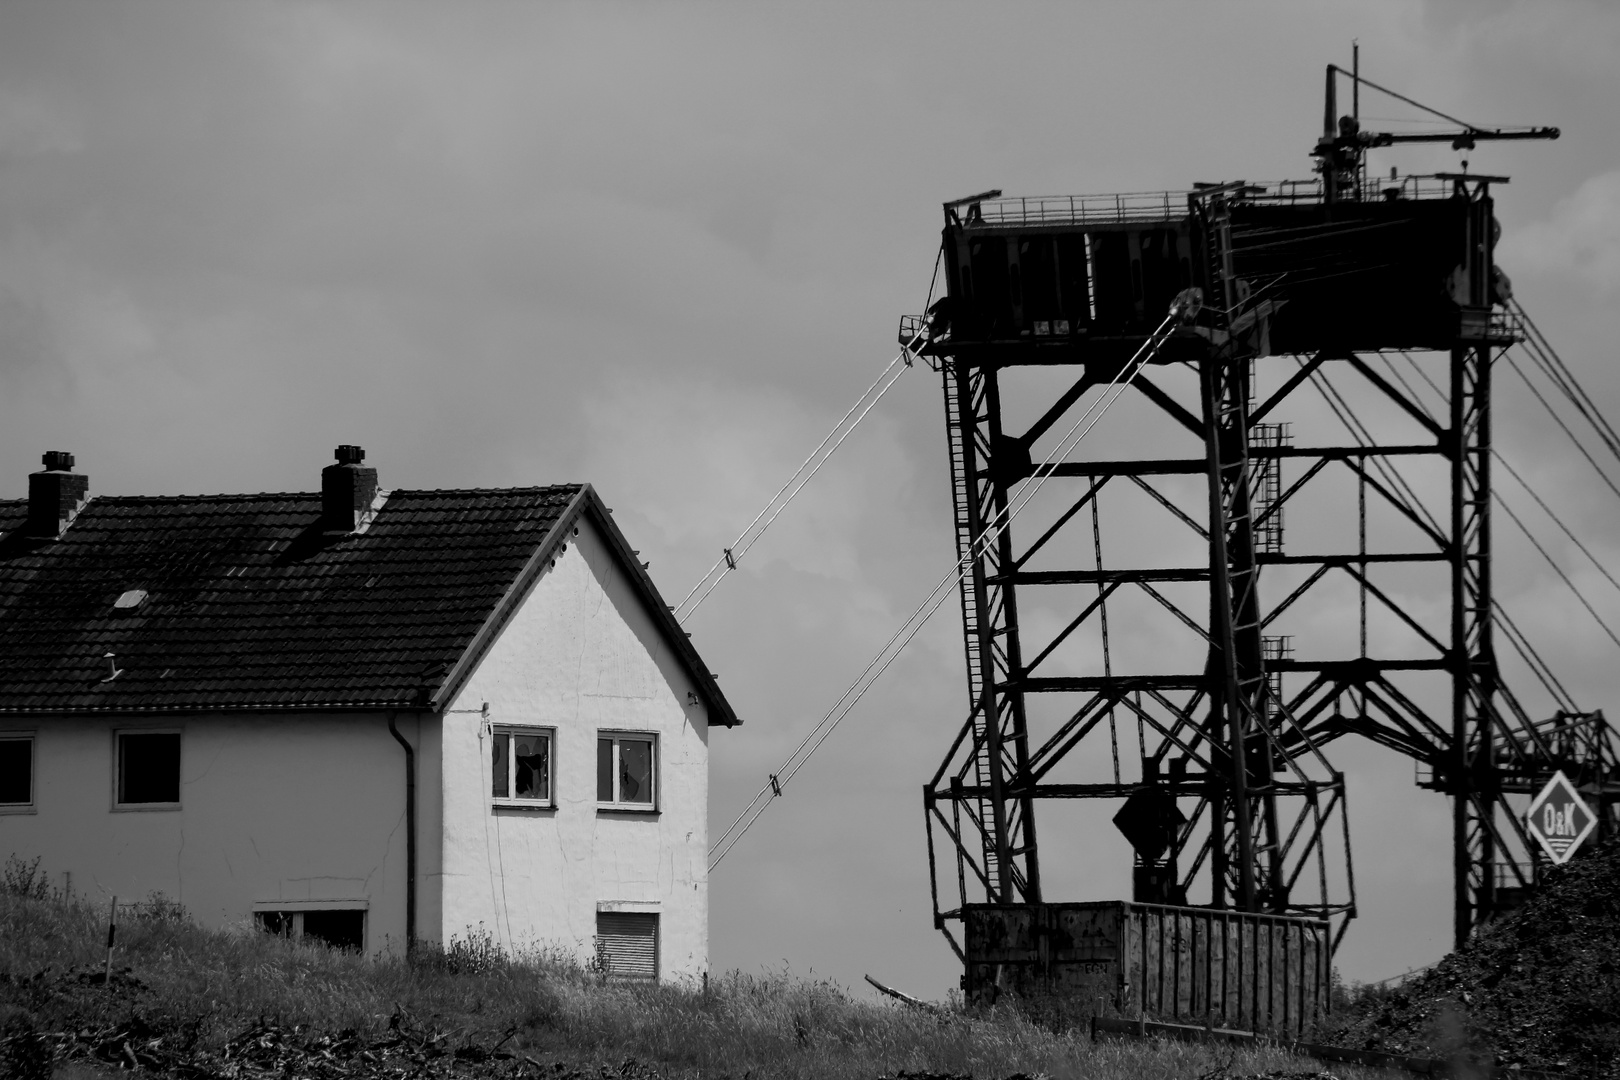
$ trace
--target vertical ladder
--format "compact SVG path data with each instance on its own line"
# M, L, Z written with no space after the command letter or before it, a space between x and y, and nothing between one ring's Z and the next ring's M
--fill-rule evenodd
M1282 554L1284 511L1279 502L1282 492L1280 454L1255 459L1251 482L1255 525L1254 546L1257 554ZM1292 443L1288 423L1259 423L1251 426L1251 445L1276 451Z
M955 537L959 571L959 597L964 628L964 641L971 715L976 749L973 754L974 783L982 791L988 791L991 780L986 757L988 750L987 726L995 721L983 676L979 614L972 577L976 560L972 549L975 539L973 506L975 494L971 489L967 457L973 417L964 415L962 397L969 392L965 386L959 395L952 366L948 363L941 366L951 472ZM994 809L989 798L982 795L976 799L984 862L982 868L989 884L988 897L993 903L1000 879L1000 862L992 824Z

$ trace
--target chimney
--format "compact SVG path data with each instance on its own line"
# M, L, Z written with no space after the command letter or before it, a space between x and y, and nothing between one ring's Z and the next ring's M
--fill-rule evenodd
M374 501L378 491L377 470L363 465L365 451L359 446L345 444L337 447L334 452L337 463L324 468L322 472L322 529L328 533L354 533L363 530L374 514Z
M72 472L75 460L71 453L51 450L43 455L44 470L29 475L29 496L28 515L25 532L29 537L59 538L88 500L88 477Z

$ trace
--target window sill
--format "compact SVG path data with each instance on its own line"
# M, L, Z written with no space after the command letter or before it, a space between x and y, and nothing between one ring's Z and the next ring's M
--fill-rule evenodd
M534 813L547 814L554 813L557 808L555 802L534 800L503 800L495 799L489 803L493 812L516 812L522 814L530 814Z
M8 804L4 805L0 805L0 815L20 815L37 814L38 810L37 806L32 804Z
M636 817L656 817L660 815L660 809L655 806L616 804L599 804L596 809L597 815Z
M114 813L131 812L169 812L180 811L183 806L179 803L153 803L151 804L114 804L111 809Z

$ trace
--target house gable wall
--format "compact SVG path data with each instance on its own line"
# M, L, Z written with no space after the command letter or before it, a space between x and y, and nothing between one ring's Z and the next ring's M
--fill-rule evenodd
M602 533L585 514L504 626L445 711L436 798L442 800L442 845L424 883L435 923L421 932L445 940L482 929L510 947L554 947L587 961L592 953L597 910L604 906L659 912L661 977L696 977L707 967L707 717L692 681L645 607L640 591L617 561ZM554 728L554 810L493 807L490 796L491 726L522 725ZM597 737L601 730L652 732L658 737L657 813L599 810L596 795Z

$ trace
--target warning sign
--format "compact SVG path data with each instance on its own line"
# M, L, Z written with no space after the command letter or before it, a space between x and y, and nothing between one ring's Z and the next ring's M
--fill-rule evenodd
M1531 803L1527 817L1527 827L1554 864L1564 864L1595 827L1597 818L1563 773L1558 771Z

